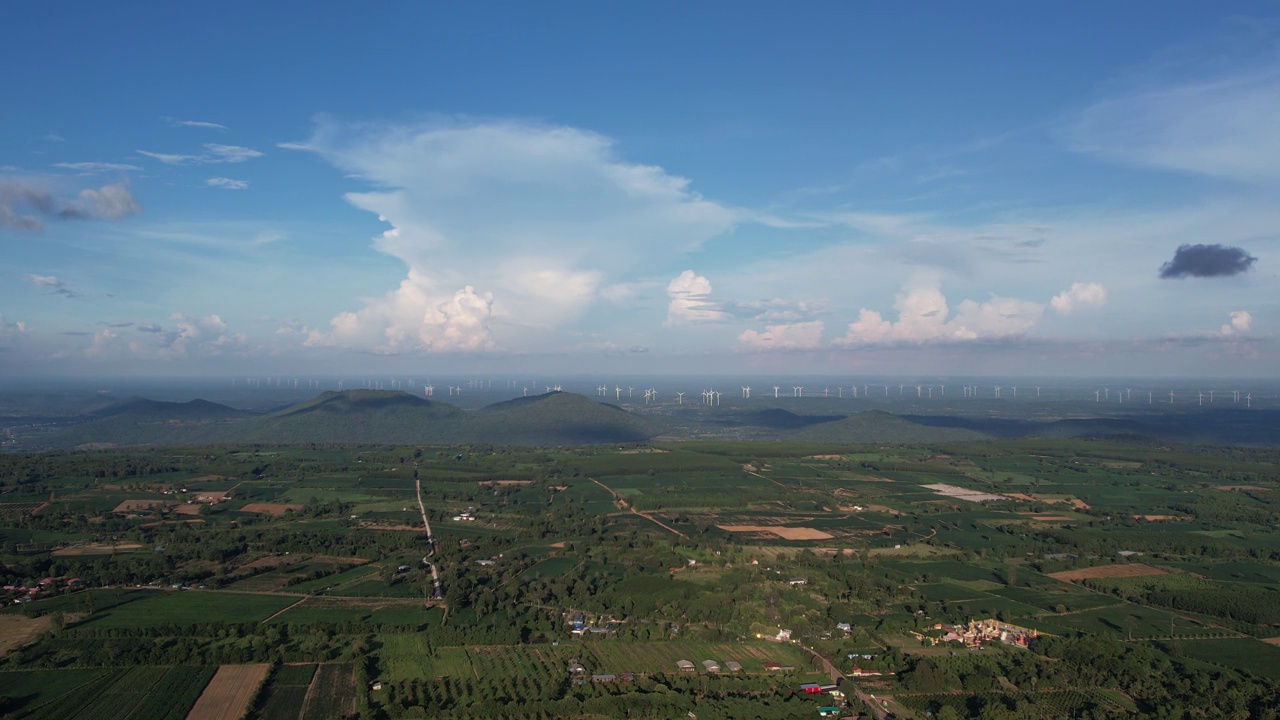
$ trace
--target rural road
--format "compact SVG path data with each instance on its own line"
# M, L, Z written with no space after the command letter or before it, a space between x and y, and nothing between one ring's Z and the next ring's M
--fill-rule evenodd
M433 596L438 599L443 597L443 592L437 568L428 558L435 553L435 541L432 534L422 498L420 481L415 475L415 488L417 501L430 549L429 555L422 557L422 563L429 568L432 576L433 590Z

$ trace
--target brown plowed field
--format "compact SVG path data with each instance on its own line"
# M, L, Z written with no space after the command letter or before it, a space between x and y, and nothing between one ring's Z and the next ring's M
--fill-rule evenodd
M133 512L141 510L148 510L157 507L162 507L167 504L166 501L151 499L132 499L130 500L125 500L115 507L113 511L119 513Z
M270 665L264 663L248 665L224 665L219 668L187 715L185 720L238 720L244 716L248 710L248 704L268 673Z
M823 540L833 538L831 534L812 528L795 528L772 526L746 525L718 525L721 529L728 532L769 533L788 540Z
M266 514L274 516L281 516L290 511L296 512L303 509L303 505L299 504L279 503L248 503L240 510L243 512Z
M1138 563L1102 566L1054 573L1048 575L1058 580L1069 581L1097 578L1116 578L1137 577L1168 574L1167 570Z

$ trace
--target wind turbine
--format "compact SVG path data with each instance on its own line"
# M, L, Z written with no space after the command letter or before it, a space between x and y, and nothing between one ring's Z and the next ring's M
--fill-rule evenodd
M750 392L751 388L748 386L742 386L743 399L750 399Z
M678 405L682 405L682 401L683 395L686 393L682 392L677 392Z
M1203 398L1204 394L1201 390L1198 394L1199 406L1203 406Z
M616 399L620 401L621 386L615 386Z
M1099 398L1100 396L1100 391L1096 390L1095 391L1095 402L1100 402Z
M1170 399L1170 404L1173 404L1174 400L1174 392L1170 391L1169 395Z
M775 394L775 399L777 399L779 395L780 386L773 386L772 388Z
M1000 386L994 386L994 395L996 399L1000 398L1000 394L1002 387Z
M1251 393L1247 393L1246 396L1246 404L1247 408L1251 408Z
M1214 390L1211 390L1209 394L1211 405L1214 401Z
M829 398L829 386L828 388L824 388L823 395L824 398Z
M1012 386L1013 398L1016 399L1017 397L1017 386Z
M1037 386L1036 389L1036 397L1039 398L1040 396L1041 386Z

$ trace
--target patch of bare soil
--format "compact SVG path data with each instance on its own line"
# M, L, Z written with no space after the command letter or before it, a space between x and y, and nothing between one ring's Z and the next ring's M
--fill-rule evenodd
M1053 573L1048 576L1059 580L1068 581L1097 578L1121 578L1151 576L1168 574L1168 570L1138 563L1094 567Z

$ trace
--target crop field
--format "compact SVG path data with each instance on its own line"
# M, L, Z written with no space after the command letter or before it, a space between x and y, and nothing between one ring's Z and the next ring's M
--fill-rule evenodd
M1187 657L1233 669L1248 672L1272 680L1280 681L1280 648L1251 638L1225 638L1217 639L1175 641L1173 644L1179 652Z
M1059 580L1070 581L1099 578L1122 578L1137 577L1167 574L1167 570L1138 563L1100 566L1054 573L1050 576Z
M184 717L213 675L213 667L137 667L128 669L39 671L24 673L6 673L0 676L0 685L14 702L12 717L50 720L77 717L100 720L177 720Z
M353 712L357 689L355 685L354 670L350 664L323 664L318 667L307 693L301 712L298 716L300 720L326 720L337 717L344 717Z
M246 622L262 620L295 602L296 598L251 594L195 591L135 590L124 594L114 606L99 612L84 622L82 626L101 629L147 627L169 624L180 626L216 622Z
M753 642L730 644L702 643L676 641L670 642L630 643L608 642L583 643L584 649L589 650L599 664L599 668L588 668L589 672L677 673L676 660L687 659L694 663L698 673L703 673L702 660L716 660L723 667L726 662L732 660L742 663L745 673L764 673L762 662L776 662L784 666L792 666L801 676L811 671L811 660L792 645L781 643ZM578 658L586 663L586 658Z
M318 623L335 624L353 623L374 626L416 627L439 622L440 612L424 607L422 600L339 598L313 597L291 607L272 619L270 623L283 625L294 624L305 625ZM283 598L295 602L297 598Z
M242 717L248 709L249 703L268 673L270 666L265 664L251 664L249 665L224 665L218 669L187 715L187 720L224 720L228 718Z
M94 452L15 460L13 477L41 476L41 489L4 486L27 506L55 494L55 504L0 528L7 590L0 616L0 684L14 718L67 716L88 707L96 718L186 717L218 667L268 663L274 668L248 717L275 720L338 716L356 710L386 717L500 717L512 705L544 717L684 716L781 717L813 714L817 700L792 696L796 684L826 678L801 643L848 671L851 662L886 675L857 682L902 702L892 710L918 719L946 704L972 720L995 702L1033 719L1146 712L1164 700L1127 694L1158 686L1177 694L1187 677L1226 668L1280 681L1280 648L1254 639L1280 636L1266 606L1280 596L1280 494L1270 491L1280 459L1273 451L1203 448L1156 451L1144 443L1045 440L922 447L705 443L543 450L426 447L264 448L250 454L215 447L170 460L184 480L209 474L238 479L191 482L188 489L234 495L188 519L147 510L169 479L93 480ZM1028 652L988 642L981 653L926 642L957 624L986 618L1041 631ZM411 478L416 466L436 537L430 545L421 530ZM109 450L112 471L141 466L148 450ZM937 494L932 484L1003 496L983 503ZM580 610L599 633L571 634L566 619ZM421 557L430 553L444 584L435 598ZM590 682L594 673L636 673L637 681ZM1135 521L1135 514L1178 514L1185 522ZM569 677L569 659L582 662L587 678ZM763 641L786 628L797 643ZM725 670L709 678L703 660L715 660ZM792 672L765 672L764 662L791 666ZM676 660L693 661L696 672L679 673ZM1129 676L1116 668L1151 660ZM464 511L475 512L475 522L450 521ZM193 525L153 524L174 519L201 520Z
M1129 604L1122 604L1049 617L1038 620L1038 629L1055 634L1069 634L1075 632L1109 635L1125 638L1211 637L1223 634L1224 629L1212 627L1208 623L1194 621L1176 614L1153 608Z
M272 674L264 691L250 717L256 720L298 720L317 667L313 663L299 665L282 665Z

